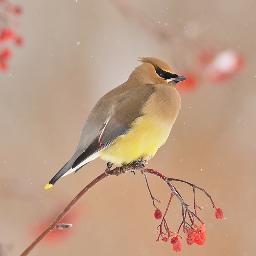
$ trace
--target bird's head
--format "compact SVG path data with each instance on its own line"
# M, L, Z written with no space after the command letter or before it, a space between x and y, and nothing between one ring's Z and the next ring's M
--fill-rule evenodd
M145 57L138 60L142 62L142 65L138 66L133 72L130 77L130 78L134 78L144 83L153 84L172 84L174 85L186 79L183 75L178 75L172 72L170 66L161 60L156 58L150 57Z

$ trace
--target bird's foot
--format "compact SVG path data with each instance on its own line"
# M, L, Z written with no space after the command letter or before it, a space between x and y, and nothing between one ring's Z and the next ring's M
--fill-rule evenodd
M130 164L130 167L135 170L137 169L141 169L145 168L146 164L147 166L148 161L142 158L139 159L135 161Z
M131 171L135 176L136 170L144 169L148 162L148 161L142 158L139 159L127 165L127 170Z
M111 168L113 167L113 163L109 162L107 162L107 166L105 172L108 176L109 175L113 173L112 172Z
M110 170L113 166L114 164L110 162L107 162L107 169L109 169Z
M114 165L113 163L109 162L107 164L107 169L106 167L105 173L108 175L113 175L117 176L121 174L126 172L127 170L127 166L125 165L118 167L116 167L112 169L112 168Z
M148 161L144 159L141 158L128 164L123 164L123 165L119 167L116 167L113 169L112 170L113 164L109 162L107 163L107 167L105 171L106 174L109 175L115 175L117 176L121 174L125 173L129 171L133 173L135 176L135 171L141 169L145 168L145 165L146 167Z

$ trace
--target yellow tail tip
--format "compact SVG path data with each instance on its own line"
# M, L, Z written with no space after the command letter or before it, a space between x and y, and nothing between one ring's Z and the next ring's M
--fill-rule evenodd
M44 187L45 190L51 189L53 186L53 184L47 183Z

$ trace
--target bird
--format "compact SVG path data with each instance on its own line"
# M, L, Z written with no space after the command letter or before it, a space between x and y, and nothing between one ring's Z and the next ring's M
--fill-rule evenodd
M45 186L45 189L50 189L61 178L71 173L75 173L82 167L88 163L99 157L110 165L123 166L130 164L137 161L143 161L148 162L156 153L161 146L165 144L180 110L181 104L180 96L176 88L176 84L185 80L184 76L173 73L171 67L163 61L154 57L145 57L137 59L141 62L131 73L127 81L110 91L100 98L90 113L85 123L80 136L80 140L74 154L70 159L53 177Z

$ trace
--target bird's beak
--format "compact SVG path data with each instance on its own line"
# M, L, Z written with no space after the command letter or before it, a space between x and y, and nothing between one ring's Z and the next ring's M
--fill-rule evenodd
M186 80L186 77L182 76L183 75L179 75L171 81L174 81L172 82L178 83L183 81Z

